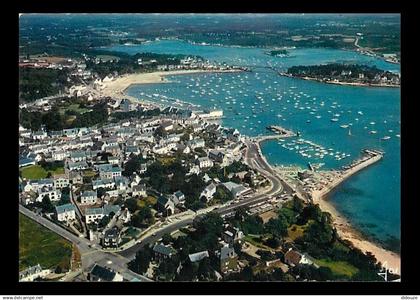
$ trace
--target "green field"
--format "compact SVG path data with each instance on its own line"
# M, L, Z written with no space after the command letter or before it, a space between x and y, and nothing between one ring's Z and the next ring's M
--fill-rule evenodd
M314 261L316 262L315 263L320 266L327 267L332 271L334 275L338 277L342 277L345 276L350 278L358 272L358 269L352 265L344 261L334 261L327 259L318 259Z
M65 174L64 167L58 167L55 169L50 170L46 170L42 167L38 165L34 165L32 166L24 167L20 169L22 174L22 177L28 179L35 180L39 179L46 178L49 172L53 175Z
M32 166L24 167L20 169L23 177L27 179L35 179L33 180L45 178L47 175L48 174L47 171L40 166L38 165L34 165Z
M39 263L42 268L54 268L58 266L65 270L70 269L70 262L72 251L72 244L67 241L56 234L23 215L19 213L19 271L20 271L30 266L33 266Z

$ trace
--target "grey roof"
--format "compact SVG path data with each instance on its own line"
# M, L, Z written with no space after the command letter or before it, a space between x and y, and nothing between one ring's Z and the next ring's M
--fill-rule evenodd
M24 278L31 275L38 273L42 271L40 264L33 266L26 269L20 272L19 275L20 278Z
M178 198L182 197L183 196L185 195L180 191L179 190L175 192L174 195Z
M157 244L153 247L153 251L164 255L168 256L174 253L175 251L172 247L161 244Z
M94 215L99 214L108 215L112 212L116 213L115 214L120 210L120 206L116 205L105 205L104 207L94 208L87 208L85 212L85 215Z
M94 197L92 196L96 197L97 196L97 192L95 191L84 191L81 196L82 197Z
M221 260L224 260L230 257L228 256L233 253L235 256L235 253L234 248L226 247L222 247L221 250L221 252L220 256Z
M62 205L54 207L56 208L57 215L58 214L62 214L60 213L68 212L74 210L75 210L75 206L72 204L70 203L69 203Z
M198 253L189 254L189 258L191 262L196 262L201 260L205 258L205 257L209 257L209 254L207 250L206 251L196 252Z
M169 200L167 197L163 196L159 196L157 200L157 203L160 205L165 206L166 204Z
M105 281L112 281L115 277L116 273L113 271L107 268L105 268L96 264L95 264L90 273L95 276L100 278Z

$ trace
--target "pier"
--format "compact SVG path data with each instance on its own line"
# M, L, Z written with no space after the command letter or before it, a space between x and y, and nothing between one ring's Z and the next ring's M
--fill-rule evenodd
M384 153L379 151L373 150L363 150L364 156L361 158L356 160L347 166L343 167L343 171L334 171L338 173L333 180L317 190L312 191L312 199L316 198L319 199L329 193L333 189L351 176L363 169L377 162L383 158Z

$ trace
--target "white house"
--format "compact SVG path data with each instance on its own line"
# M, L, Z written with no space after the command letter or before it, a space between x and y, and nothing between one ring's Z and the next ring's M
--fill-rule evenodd
M214 194L216 193L216 185L215 185L212 183L206 187L200 195L200 198L204 196L207 200L208 201L212 199Z
M112 211L115 215L116 214L120 211L120 207L117 205L105 205L104 207L98 208L87 208L85 212L85 215L86 223L89 224L93 222L101 220L104 216L108 216Z
M50 201L59 201L61 198L61 192L58 190L54 188L52 189L43 189L40 191L39 192L36 201L41 202L44 197L47 196L49 197Z
M84 204L95 204L97 199L97 192L95 191L84 191L81 195L81 203Z
M181 191L177 191L170 196L170 200L172 200L173 201L175 205L181 204L185 202L185 196Z
M59 206L56 206L56 217L58 221L68 221L73 220L76 218L75 209L76 209L74 205L70 203L62 205Z
M136 185L132 187L132 196L135 197L135 196L146 197L147 195L146 190L146 186L143 184L139 184L141 185Z
M213 166L213 162L207 157L202 157L198 158L198 163L200 168L211 168Z
M39 263L38 265L30 267L24 270L19 273L19 281L22 282L29 282L33 281L38 278L42 278L51 273L52 272L48 269L43 270L40 265Z
M70 183L69 180L68 176L64 174L58 174L60 175L55 175L53 176L54 182L54 187L57 189L61 189L65 187L68 187Z

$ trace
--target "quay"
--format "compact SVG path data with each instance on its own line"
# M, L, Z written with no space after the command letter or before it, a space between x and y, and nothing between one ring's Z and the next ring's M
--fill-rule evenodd
M363 150L364 156L361 158L344 167L342 171L338 171L337 176L329 183L319 189L312 192L312 199L319 199L323 197L340 184L351 176L363 169L377 162L383 158L384 153L376 150L369 150L365 149L367 150Z

